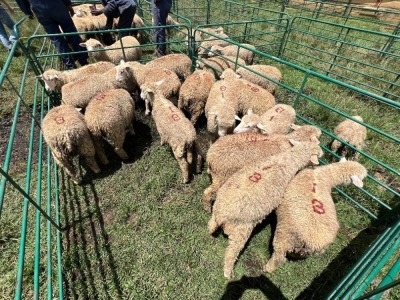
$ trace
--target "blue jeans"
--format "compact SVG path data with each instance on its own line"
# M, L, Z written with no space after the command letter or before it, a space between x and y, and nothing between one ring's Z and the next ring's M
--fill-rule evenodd
M4 8L0 5L0 38L3 45L8 49L10 49L13 43L16 42L16 34L14 30L13 31L14 22ZM5 24L11 31L10 32L10 37L8 37L8 35L4 27Z
M76 28L72 20L66 7L62 6L57 9L48 9L41 7L36 7L32 6L32 9L36 15L38 20L48 34L60 34L61 32L59 26L60 26L63 32L66 33L77 32ZM68 44L70 44L74 52L82 51L82 53L77 54L76 57L82 66L87 64L88 55L85 49L79 45L81 42L79 35L71 35L66 37L62 36L52 37L50 38L55 46L59 54L65 53L67 54L61 56L61 58L68 69L75 68L74 58L68 54L71 50Z
M154 0L152 0L153 26L165 26L167 18L172 6L172 1L168 0L154 2ZM166 37L166 33L165 28L156 28L153 32L153 42L159 44L156 47L156 53L159 57L166 54L166 43L165 45Z

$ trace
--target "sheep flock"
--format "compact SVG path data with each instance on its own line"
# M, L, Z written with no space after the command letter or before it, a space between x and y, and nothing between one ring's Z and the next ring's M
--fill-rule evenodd
M106 48L98 41L84 37L83 45L97 62L72 71L47 70L38 76L48 92L55 90L61 91L62 105L52 108L42 122L43 134L57 164L79 185L83 180L73 165L73 156L82 155L87 166L96 174L106 170L108 162L103 143L108 143L123 162L130 158L122 146L127 132L134 138L135 117L140 113L153 120L161 139L161 144L169 147L182 173L182 183L189 183L193 177L191 165L195 165L196 173L206 169L211 185L205 189L202 201L205 210L198 213L211 213L208 229L210 235L220 227L228 237L228 246L225 253L223 275L229 279L233 278L234 264L256 225L275 210L277 215L277 226L273 243L274 253L262 270L271 273L286 261L286 256L295 255L303 257L323 252L334 240L339 227L331 192L334 186L353 184L360 188L368 172L358 161L342 161L316 167L323 152L319 144L321 130L311 125L295 124L296 112L292 106L280 102L275 95L282 78L280 70L274 66L252 64L255 59L252 45L244 44L240 47L227 44L225 39L229 38L221 28L209 31L224 38L223 42L215 40L199 43L197 63L185 54L174 53L146 62L137 37L125 37L122 44L129 48L123 52L120 41ZM332 144L332 153L339 151L342 140L358 149L352 160L357 160L366 138L367 133L361 117L353 116L354 121L346 120L335 129L336 139ZM93 18L81 7L74 18L81 28L91 30L99 27L104 20ZM327 229L315 232L316 227ZM145 113L137 108L145 106ZM89 25L89 19L98 26Z

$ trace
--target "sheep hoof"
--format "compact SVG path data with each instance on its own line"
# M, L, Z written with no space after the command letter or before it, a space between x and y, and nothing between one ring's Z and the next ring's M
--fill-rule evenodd
M145 113L146 116L150 115L150 111L146 110Z
M263 268L263 272L270 273L272 273L276 268L277 267L273 266L269 261Z
M228 279L229 280L233 279L234 277L233 271L224 271L224 277Z

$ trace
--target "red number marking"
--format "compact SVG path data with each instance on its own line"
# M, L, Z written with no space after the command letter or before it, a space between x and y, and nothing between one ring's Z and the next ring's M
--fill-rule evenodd
M180 120L180 118L177 114L173 114L172 117L173 120L176 121Z
M261 174L255 172L253 175L249 176L249 180L256 183L261 180Z
M273 167L271 166L265 166L267 167L263 167L262 170L267 170Z
M60 116L60 117L55 118L55 120L57 124L61 124L65 122L64 118Z
M221 86L220 89L221 91L225 91L226 90L226 86Z
M314 192L315 194L316 190L316 183L313 183L312 192Z
M251 87L251 90L254 92L259 92L259 89L256 87Z
M164 70L164 72L168 75L172 74L171 73L171 71L169 70Z
M284 111L285 110L281 107L279 107L275 109L275 112L280 113Z
M316 199L312 199L313 211L318 214L325 214L325 210L323 205L320 201Z
M200 80L200 77L197 73L194 77L194 79L199 80Z
M274 119L274 115L273 117L272 115L269 121L272 121Z
M257 141L257 137L253 135L249 136L246 137L246 138L248 142L256 142Z

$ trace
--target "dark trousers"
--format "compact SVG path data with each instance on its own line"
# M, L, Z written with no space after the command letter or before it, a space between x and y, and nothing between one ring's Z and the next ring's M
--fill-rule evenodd
M30 4L28 0L16 0L17 5L19 6L22 12L26 15L33 16L33 13L31 9Z
M172 1L159 1L155 3L152 0L153 26L165 26L167 18L172 6ZM165 45L166 37L166 32L165 28L156 28L153 32L153 42L157 44L156 47L156 53L159 57L166 54L166 43Z
M136 6L130 6L122 12L119 18L119 20L116 28L119 29L131 28L132 26L134 16L136 12ZM129 31L125 31L121 33L121 37L129 35Z
M61 7L58 9L46 10L33 7L32 8L38 20L48 34L57 34L61 33L59 26L60 26L63 32L66 33L77 32L76 28L72 20L66 7ZM63 36L51 37L51 39L56 48L58 53L69 53L71 50L68 44L70 44L74 52L82 51L82 53L77 54L76 57L82 66L87 64L88 55L84 48L78 44L82 42L78 34L64 37ZM76 67L72 56L68 54L60 56L67 68L74 68Z

